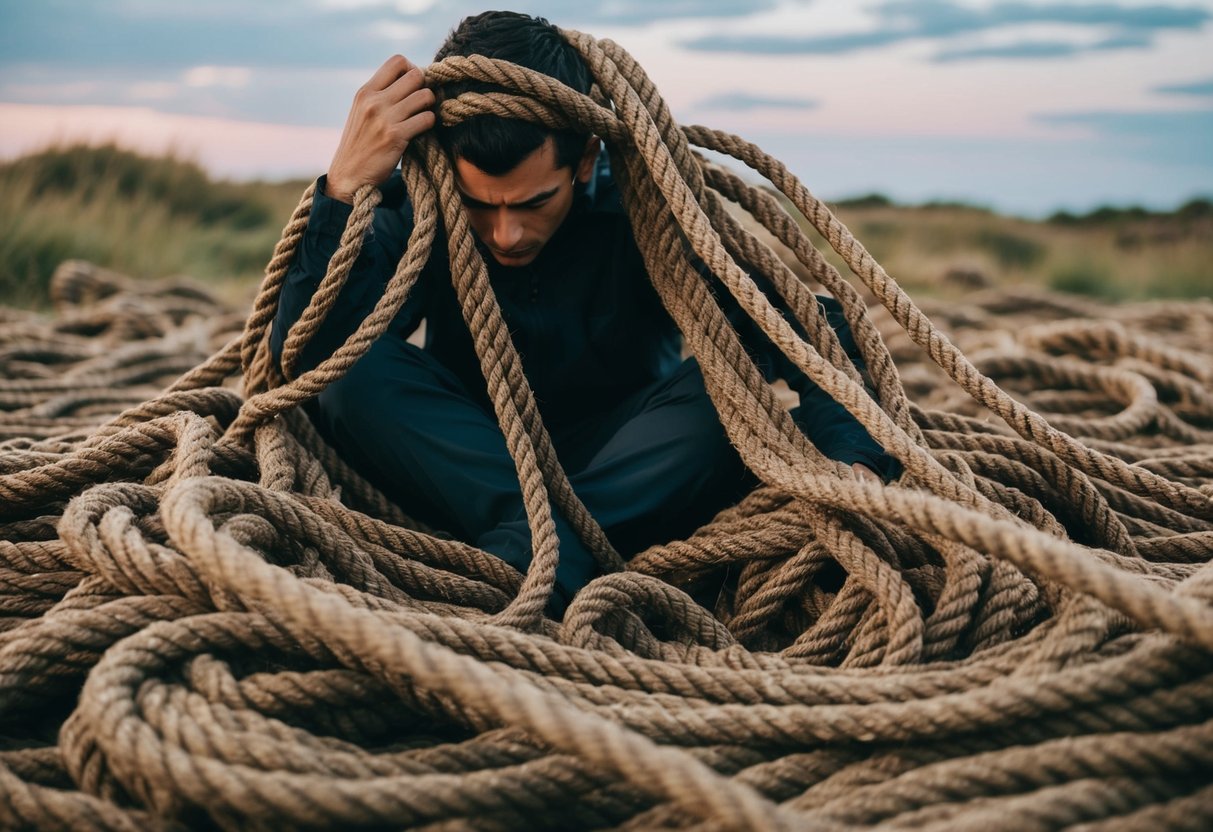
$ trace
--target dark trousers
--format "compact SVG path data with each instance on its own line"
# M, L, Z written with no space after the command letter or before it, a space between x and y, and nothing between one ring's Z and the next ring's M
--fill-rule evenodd
M318 405L321 430L352 465L416 518L448 531L525 571L531 559L531 538L516 472L495 416L478 403L454 374L423 350L393 337L381 338L345 376L321 393ZM615 406L577 421L548 425L556 451L576 493L625 559L648 546L688 535L722 508L737 501L755 482L728 440L706 392L698 362L689 358L669 377L618 402ZM598 572L592 557L560 512L553 509L561 549L556 583L565 603Z

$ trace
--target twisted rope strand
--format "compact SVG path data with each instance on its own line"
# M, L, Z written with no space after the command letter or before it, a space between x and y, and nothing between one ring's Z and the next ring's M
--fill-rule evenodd
M1208 368L1213 302L1112 306L1021 288L967 292L961 300L913 302L842 225L781 163L734 135L677 124L653 81L620 45L565 31L595 77L591 96L514 65L481 57L449 58L426 69L427 84L478 80L498 88L443 102L444 125L487 113L602 137L653 286L699 363L723 428L761 485L688 538L654 545L625 564L571 487L546 430L455 189L450 163L430 136L413 141L401 165L415 227L377 305L337 352L308 372L292 372L353 270L381 195L364 187L326 274L275 363L268 338L287 271L305 234L314 194L310 186L286 225L247 319L187 283L142 283L77 260L62 264L51 283L56 319L0 309L0 826L42 829L330 828L523 829L1205 829L1213 815L1213 481L1213 373ZM524 498L534 553L525 575L490 554L417 522L327 447L300 407L337 380L386 332L431 256L444 256ZM790 418L784 397L764 380L702 273L705 265L774 345L905 464L907 474L890 486L860 482L814 447ZM560 622L545 618L559 556L553 511L568 519L605 573L577 592ZM801 273L840 302L869 374L860 378ZM704 161L696 147L734 156L771 182L772 193ZM817 228L847 266L839 273L804 229ZM790 311L786 318L756 286L766 279ZM441 221L448 250L433 251Z

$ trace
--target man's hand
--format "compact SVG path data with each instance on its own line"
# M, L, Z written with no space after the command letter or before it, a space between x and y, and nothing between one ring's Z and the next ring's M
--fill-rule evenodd
M883 483L883 479L879 474L869 467L861 463L856 462L852 464L852 468L858 480L862 482L873 482L877 484Z
M435 103L434 93L424 86L424 72L401 55L395 55L386 61L355 95L340 142L329 168L326 183L326 196L345 202L351 202L356 191L365 184L379 185L389 177L412 139L435 126L436 116L432 109Z

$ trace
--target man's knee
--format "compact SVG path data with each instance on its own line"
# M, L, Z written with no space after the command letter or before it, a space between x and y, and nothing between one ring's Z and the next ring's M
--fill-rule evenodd
M707 392L699 364L693 359L689 359L678 369L667 392L669 397L665 403L671 407L671 418L668 424L669 437L667 462L684 470L689 475L699 471L701 478L713 479L718 475L734 479L744 467L728 436L721 417Z
M366 425L375 423L379 417L390 417L394 425L400 425L396 404L397 400L415 400L422 394L440 389L452 382L443 376L449 373L431 356L415 345L386 337L379 340L338 379L329 385L319 396L318 407L326 422L332 425Z
M367 361L372 356L369 352L356 362L339 378L327 386L318 397L318 408L328 422L346 422L352 414L365 407L366 402L374 398L376 373L373 361Z

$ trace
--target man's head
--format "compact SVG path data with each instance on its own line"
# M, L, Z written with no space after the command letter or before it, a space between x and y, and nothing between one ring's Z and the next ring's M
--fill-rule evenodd
M520 120L481 114L450 127L439 127L435 132L440 143L454 161L456 177L475 232L502 265L521 266L532 261L563 222L572 204L574 181L587 182L592 175L599 140L587 134L551 130ZM510 12L487 12L462 20L435 56L435 61L454 55L477 55L509 61L550 76L585 94L593 83L588 69L577 51L546 20ZM440 100L471 91L485 92L500 89L488 84L467 82L445 86L438 91Z

